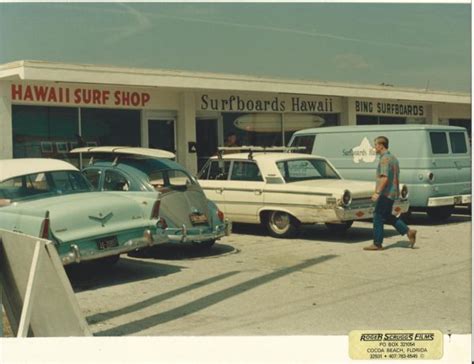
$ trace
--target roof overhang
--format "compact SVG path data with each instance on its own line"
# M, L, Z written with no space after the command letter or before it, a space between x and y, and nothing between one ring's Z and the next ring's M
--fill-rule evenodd
M397 88L390 86L348 84L314 81L275 79L241 75L208 73L155 69L144 69L82 64L71 64L37 61L18 61L0 65L0 80L12 80L38 82L51 82L80 83L144 87L155 87L199 91L232 91L316 95L384 99L406 100L424 102L432 102L466 104L471 104L471 95L467 93L449 92L402 88Z

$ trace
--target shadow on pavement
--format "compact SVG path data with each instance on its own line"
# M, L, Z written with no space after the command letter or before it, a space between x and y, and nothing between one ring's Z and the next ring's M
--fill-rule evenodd
M165 244L160 244L149 248L127 254L131 257L150 259L175 260L183 260L200 259L216 257L233 253L237 253L240 251L229 245L216 243L211 247L206 248L198 245L185 243L167 243Z
M96 289L103 287L118 285L130 282L165 276L179 272L182 267L171 265L163 264L156 262L146 262L128 258L123 255L116 264L112 265L94 261L65 266L65 270L74 292Z
M296 239L315 241L319 241L335 243L353 244L363 242L372 239L373 233L372 225L370 222L361 226L354 226L345 232L334 232L327 229L325 225L321 224L311 225L305 225L300 228L295 238ZM259 225L251 224L239 224L235 223L233 226L233 233L260 236L269 236L267 231ZM387 225L385 229L385 237L391 237L399 234L389 225ZM269 239L273 239L270 236Z
M152 316L144 317L140 319L120 325L116 327L101 331L95 334L97 336L121 336L130 335L170 321L176 320L214 305L247 291L253 289L287 275L327 261L336 258L338 255L326 255L306 260L293 266L283 268L263 275L221 290L191 301L180 306ZM121 310L128 310L127 306ZM132 305L135 306L140 305L141 303Z
M425 212L412 212L410 216L406 220L407 224L417 225L434 226L455 224L464 222L468 222L472 219L470 214L470 210L459 208L456 208L454 214L449 217L448 219L440 221L434 220L428 216Z

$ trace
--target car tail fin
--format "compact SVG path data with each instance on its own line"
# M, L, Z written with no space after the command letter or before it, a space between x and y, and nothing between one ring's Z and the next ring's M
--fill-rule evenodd
M42 222L40 230L40 234L39 237L44 239L48 239L49 238L50 222L49 214L49 210L45 212L45 217Z

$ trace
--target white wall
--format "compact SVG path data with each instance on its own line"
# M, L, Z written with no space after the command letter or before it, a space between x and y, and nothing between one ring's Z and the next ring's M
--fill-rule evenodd
M10 97L9 93L10 91L9 85L6 83L0 83L0 159L8 159L13 157L13 151L12 120L12 111Z

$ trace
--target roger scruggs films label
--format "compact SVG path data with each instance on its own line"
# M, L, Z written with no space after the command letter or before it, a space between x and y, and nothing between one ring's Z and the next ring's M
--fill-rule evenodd
M443 334L438 330L355 330L350 332L349 337L349 355L351 359L360 360L368 360L372 359L377 360L415 360L419 359L424 360L434 360L441 359L443 355Z

